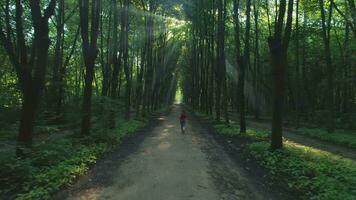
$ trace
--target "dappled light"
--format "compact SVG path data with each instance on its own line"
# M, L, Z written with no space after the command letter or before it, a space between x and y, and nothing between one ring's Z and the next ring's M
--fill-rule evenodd
M171 147L171 144L168 142L163 142L159 144L158 147L159 150L166 150Z
M164 118L166 117L159 117L158 120L161 121L167 120Z
M207 200L304 199L341 200L356 199L356 8L353 0L112 0L0 0L0 199L31 200L98 199L121 200L177 200L188 199Z

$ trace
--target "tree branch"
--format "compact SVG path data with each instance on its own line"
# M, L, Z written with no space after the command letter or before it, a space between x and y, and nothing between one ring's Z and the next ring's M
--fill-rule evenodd
M49 4L45 10L44 12L44 16L43 16L45 20L49 19L54 13L54 12L56 5L56 0L51 0Z
M283 47L286 51L287 50L290 39L292 28L292 23L293 9L293 5L294 1L293 0L289 0L288 3L288 9L287 20L285 29L285 33L283 41Z
M335 9L341 16L342 17L343 17L346 22L347 23L348 23L353 31L355 36L356 36L356 32L355 27L352 21L349 19L347 17L338 7L334 1L335 0L331 0L331 4Z
M74 8L73 9L69 14L64 20L64 23L66 23L76 12L79 6L77 6Z

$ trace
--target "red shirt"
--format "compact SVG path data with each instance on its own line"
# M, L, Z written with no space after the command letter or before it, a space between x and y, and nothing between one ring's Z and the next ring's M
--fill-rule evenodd
M185 121L187 119L187 115L185 114L181 114L180 117L180 121Z

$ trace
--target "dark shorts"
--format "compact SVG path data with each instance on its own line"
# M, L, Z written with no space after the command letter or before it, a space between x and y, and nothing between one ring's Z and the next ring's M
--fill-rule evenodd
M187 121L182 121L184 120L180 121L181 127L185 126L186 122Z

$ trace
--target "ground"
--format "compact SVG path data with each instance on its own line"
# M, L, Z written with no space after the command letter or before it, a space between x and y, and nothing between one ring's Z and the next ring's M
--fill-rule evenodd
M284 128L283 133L283 137L289 140L299 144L311 147L318 149L335 154L340 155L340 156L354 160L356 160L356 150L354 149L326 142L308 137L306 137L300 134L296 133L297 132L295 129L291 128ZM271 130L271 125L265 122L259 122L251 120L247 121L247 126L250 127L260 128L267 129Z
M221 142L188 113L189 117L186 134L181 134L178 119L180 108L176 105L169 114L158 116L156 125L150 127L133 137L128 139L113 152L101 159L87 175L81 178L71 187L55 195L55 199L80 199L151 200L180 200L184 199L213 200L251 199L255 200L262 199L283 199L288 195L277 187L273 187L260 177L257 169L256 173L247 167L245 159L237 159L225 148Z

